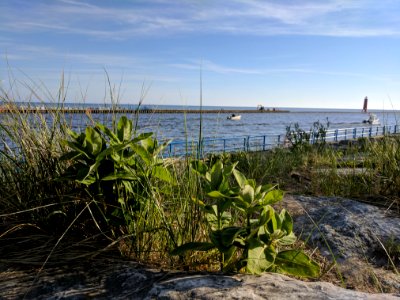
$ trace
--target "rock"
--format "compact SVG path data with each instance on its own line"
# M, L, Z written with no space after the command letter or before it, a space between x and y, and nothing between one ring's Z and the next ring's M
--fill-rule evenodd
M318 249L322 255L337 263L336 267L338 275L348 288L371 291L400 292L400 282L399 269L400 263L398 255L389 261L385 246L389 243L400 245L400 220L399 216L381 208L353 200L335 197L316 197L292 196L284 200L290 212L294 211L294 229L298 237L309 245Z
M375 255L378 253L385 253L383 246L390 240L395 243L400 244L400 217L396 216L389 211L375 206L348 199L329 197L316 197L294 196L294 200L301 205L303 209L308 212L294 218L295 225L294 227L298 234L300 234L302 240L308 240L312 245L317 246L324 255L331 258L335 256L336 261L342 262L351 258L370 258L373 263L380 265L388 263L383 255Z
M212 275L196 277L191 276L187 277L171 279L167 281L155 284L148 294L145 299L214 299L321 299L398 299L395 295L369 294L339 288L330 283L322 282L304 282L290 278L286 276L277 274L265 274L261 276L240 275L230 276L220 276Z
M0 295L5 299L85 299L89 298L100 299L254 299L399 299L400 295L391 294L370 294L344 289L325 282L305 282L277 274L264 274L260 276L244 275L240 274L231 276L220 274L208 274L177 272L169 272L144 268L134 263L122 261L93 260L63 268L57 267L47 268L37 275L36 270L19 270L11 267L0 273Z

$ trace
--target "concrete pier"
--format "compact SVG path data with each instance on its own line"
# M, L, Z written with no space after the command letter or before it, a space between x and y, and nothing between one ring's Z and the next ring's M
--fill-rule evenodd
M140 110L133 109L115 108L117 109L105 108L48 108L44 107L40 108L18 108L0 107L0 113L56 113L56 112L60 113L83 114L83 113L98 114L114 113L129 114L135 113L137 112L141 114L175 114L184 113L197 114L202 113L207 114L211 113L230 114L263 113L288 113L288 110L271 109L259 110L236 110L226 109L212 110L172 109L138 109Z

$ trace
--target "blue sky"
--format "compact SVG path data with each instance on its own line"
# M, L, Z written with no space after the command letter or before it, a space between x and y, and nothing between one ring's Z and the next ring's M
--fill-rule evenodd
M165 0L127 1L29 0L0 0L0 86L22 100L38 97L46 101L56 97L63 72L67 89L67 101L72 102L101 102L109 98L107 73L115 94L121 103L137 103L144 90L145 96L144 104L199 105L200 69L203 77L203 104L219 106L256 106L261 103L266 107L361 108L365 96L369 97L369 107L377 109L400 109L400 1L396 0L264 0L203 0L171 1Z

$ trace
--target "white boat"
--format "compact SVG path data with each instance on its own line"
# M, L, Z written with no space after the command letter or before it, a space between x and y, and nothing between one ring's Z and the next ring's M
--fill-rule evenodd
M373 125L379 125L380 123L380 122L376 114L370 113L369 116L369 118L365 120L363 120L363 123L367 123Z
M232 115L227 117L228 120L240 120L241 119L241 115L237 115L233 114Z

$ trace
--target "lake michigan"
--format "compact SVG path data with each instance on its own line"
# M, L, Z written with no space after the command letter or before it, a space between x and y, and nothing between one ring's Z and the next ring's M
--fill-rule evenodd
M320 122L325 128L332 129L363 127L371 126L362 122L368 118L368 113L364 113L360 110L350 109L278 108L289 112L253 113L257 109L253 107L219 107L205 106L202 110L218 109L220 113L205 113L201 115L196 113L170 113L166 114L160 113L139 113L137 122L139 132L152 132L159 140L172 139L176 141L197 140L200 133L200 118L201 120L201 134L203 138L230 138L266 135L285 135L287 126L294 126L297 122L302 130L308 131L312 128L314 122ZM400 124L400 112L391 110L370 110L378 116L381 126L391 126ZM68 118L76 130L83 129L88 120L84 114L71 114ZM193 106L148 105L141 108L192 110L200 108ZM230 109L236 109L249 111L241 114L241 120L228 120L227 118L230 114L223 112ZM110 125L110 116L92 114L93 119ZM135 122L135 113L126 115ZM126 105L119 105L126 108Z

